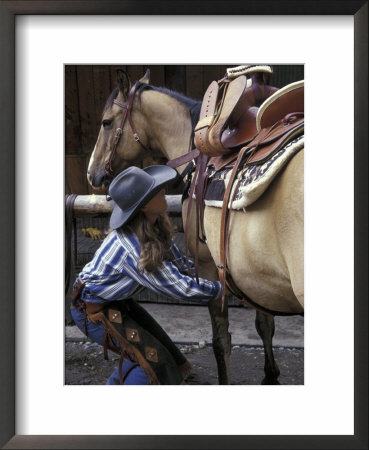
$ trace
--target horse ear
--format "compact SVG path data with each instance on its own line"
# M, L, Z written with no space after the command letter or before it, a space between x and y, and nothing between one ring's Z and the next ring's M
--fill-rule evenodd
M145 74L139 81L142 83L149 84L150 80L150 69L147 69Z
M118 69L117 70L117 80L119 89L125 99L127 99L130 90L131 84L130 80L127 74L124 70Z

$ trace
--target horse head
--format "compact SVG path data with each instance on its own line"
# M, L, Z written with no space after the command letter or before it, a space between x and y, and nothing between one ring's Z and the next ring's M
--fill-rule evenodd
M143 120L140 105L140 101L136 92L135 87L149 84L150 72L148 69L144 76L133 86L126 72L118 68L117 75L118 87L115 88L108 98L102 114L101 125L98 137L88 165L87 178L90 185L95 188L105 187L110 183L111 179L123 170L143 159L144 152L148 150L144 143L147 143L147 137L142 122Z
M149 157L155 159L164 157L169 160L182 155L190 150L193 143L193 130L198 120L201 103L169 89L150 85L149 80L150 74L149 69L141 79L132 85L126 73L122 70L118 70L118 87L112 92L107 101L102 116L101 127L95 147L90 159L87 176L89 183L96 188L104 186L105 188L116 175L129 166L138 165L145 158Z

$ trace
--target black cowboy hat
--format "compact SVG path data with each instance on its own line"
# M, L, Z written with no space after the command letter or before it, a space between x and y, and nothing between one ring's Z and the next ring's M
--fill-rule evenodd
M163 188L165 184L174 180L177 176L177 171L167 166L159 165L155 165L142 169L135 167L130 167L121 172L112 182L109 188L109 194L115 203L113 211L110 220L110 227L116 229L122 226L130 219Z

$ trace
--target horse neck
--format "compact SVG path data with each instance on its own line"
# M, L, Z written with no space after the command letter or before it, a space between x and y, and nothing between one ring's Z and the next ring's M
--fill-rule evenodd
M146 122L150 125L147 128L147 134L150 142L150 146L154 151L158 151L164 155L168 160L181 156L191 150L192 138L192 124L190 112L187 106L176 99L164 93L156 91L143 91L142 100L142 106L141 110L145 117Z

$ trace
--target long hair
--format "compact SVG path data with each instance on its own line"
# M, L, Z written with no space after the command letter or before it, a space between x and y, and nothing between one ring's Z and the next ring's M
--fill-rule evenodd
M167 214L160 215L153 225L141 210L124 228L125 230L129 230L134 232L138 238L140 245L140 257L138 269L142 272L154 273L161 266L166 257L167 257L174 231L173 227Z

